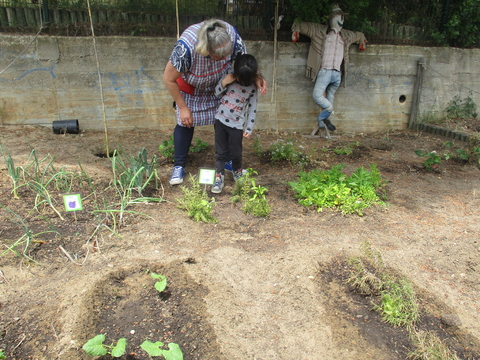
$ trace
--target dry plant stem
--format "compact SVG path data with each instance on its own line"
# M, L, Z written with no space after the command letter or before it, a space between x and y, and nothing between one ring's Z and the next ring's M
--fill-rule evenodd
M84 261L81 263L77 263L65 249L60 245L59 247L62 252L66 255L68 259L74 263L74 264L79 266L83 266L86 261L88 258L89 252L89 248L87 251ZM87 243L88 245L88 242Z
M55 337L57 340L58 342L58 337L55 329L52 323L51 326Z
M91 1L87 0L87 5L90 23L92 33L92 37L94 50L98 75L100 88L101 103L102 105L103 120L105 135L105 144L106 156L110 158L109 149L109 145L108 132L106 116L104 97L103 90L103 86L98 56L96 44L95 34L93 24L92 14L91 13L90 2Z
M20 339L20 342L12 349L12 353L14 351L22 344L26 337L26 334L23 334L23 337L21 341Z
M0 270L0 276L4 281L6 284L9 284L8 280L4 274L2 270Z

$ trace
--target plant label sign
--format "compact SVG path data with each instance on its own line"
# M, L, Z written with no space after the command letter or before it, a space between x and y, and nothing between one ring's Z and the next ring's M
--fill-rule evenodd
M198 179L199 184L209 185L213 185L215 181L215 177L216 173L215 169L201 168L200 167Z
M81 198L81 194L67 194L63 195L63 199L66 212L74 211L83 210L82 202Z

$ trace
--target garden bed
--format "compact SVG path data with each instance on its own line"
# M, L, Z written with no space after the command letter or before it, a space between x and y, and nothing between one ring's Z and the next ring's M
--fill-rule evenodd
M480 353L479 298L480 172L476 158L462 159L455 150L468 148L466 143L414 130L364 136L349 136L340 133L332 140L304 137L298 134L257 132L259 141L244 141L244 167L256 169L258 184L268 188L267 196L272 212L265 218L243 213L241 206L230 202L235 183L228 173L223 193L216 195L213 214L218 223L193 222L176 204L182 193L181 186L170 187L171 162L159 153L158 147L172 132L141 130L109 133L111 147L135 155L144 147L149 157L158 155L159 187L149 186L141 195L158 198L163 201L132 205L119 224L103 223L116 232L98 227L97 198L111 204L119 202L112 181L112 160L99 156L103 151L103 132L85 131L78 135L57 135L45 127L16 126L0 128L2 144L17 165L28 163L33 148L40 160L51 154L55 168L88 174L70 190L83 194L83 211L65 212L62 207L62 190L51 191L53 201L64 221L48 206L35 208L36 195L22 186L18 200L11 195L12 183L4 162L0 161L0 237L5 250L25 233L25 223L34 236L26 255L32 260L8 250L0 258L0 346L11 359L88 359L81 346L96 334L106 334L108 345L123 337L128 341L126 359L149 359L139 345L145 340L179 344L185 359L404 359L414 348L405 329L388 326L372 308L377 299L356 294L345 284L348 258L359 254L361 245L367 240L379 250L391 272L411 280L418 295L420 310L419 329L435 331L461 359L478 358ZM325 170L342 163L347 174L375 163L384 181L385 206L373 206L363 210L363 216L299 205L290 184L302 169L286 160L272 161L267 148L280 140L292 143L309 158L303 170ZM195 136L211 145L204 151L191 154L185 173L195 175L200 167L214 167L213 135L210 129L197 129ZM415 150L443 155L435 168L425 168L425 157L416 156ZM167 276L168 286L164 292L155 291L151 271Z

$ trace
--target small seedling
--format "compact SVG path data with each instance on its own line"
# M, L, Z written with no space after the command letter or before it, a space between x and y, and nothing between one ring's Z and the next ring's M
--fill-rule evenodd
M236 186L232 193L234 195L232 198L232 202L244 202L243 211L259 217L266 217L270 214L271 210L266 198L267 188L259 185L257 185L257 180L252 176L258 173L250 168L245 175L236 182Z
M113 346L114 345L107 345L103 344L106 338L105 334L99 334L85 343L82 348L87 354L94 356L101 356L109 354L113 357L111 358L117 357L121 357L125 352L127 344L126 339L122 338L118 340L117 345Z
M290 140L284 141L281 139L276 142L270 145L267 152L273 162L287 161L293 165L303 167L307 165L309 161L309 157L305 153L302 148L302 147L295 144Z
M208 143L198 138L195 138L195 140L192 144L190 148L191 151L195 153L198 153L208 148Z
M423 163L426 170L428 171L432 171L436 169L441 162L442 160L440 156L436 151L429 152L425 152L425 153L421 150L417 150L416 152L415 150L415 154L420 157L425 157L426 155L426 158Z
M174 158L174 139L172 135L168 140L163 141L158 147L160 154L168 160L173 162ZM190 150L191 152L198 153L208 148L208 143L198 138L195 138L191 145Z
M160 280L156 282L154 286L157 291L160 292L164 291L167 286L167 280L165 276L152 272L150 276L154 279L158 279Z
M351 146L344 146L346 147L341 147L333 149L333 152L338 155L350 155L353 151Z
M174 143L173 136L172 136L167 140L163 141L159 146L159 151L162 156L163 156L167 159L173 162L174 152Z
M462 149L457 149L456 152L458 154L459 158L465 161L468 161L470 157L470 155L466 150Z
M169 343L168 346L169 350L161 349L165 344L159 341L153 343L147 340L146 340L139 346L150 355L148 356L162 356L166 360L183 360L183 354L178 344L174 343Z
M253 152L254 152L256 156L261 157L263 154L263 149L260 140L260 135L257 134L254 139L253 144Z

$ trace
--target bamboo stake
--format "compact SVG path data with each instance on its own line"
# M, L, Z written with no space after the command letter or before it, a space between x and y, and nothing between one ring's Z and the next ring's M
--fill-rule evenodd
M110 158L109 149L109 144L107 124L106 117L105 106L103 92L103 88L98 55L96 46L96 42L92 18L90 4L89 0L87 0L87 5L90 22L94 49L95 56L98 76L99 80L101 100L103 116L104 127L105 137L105 142L106 156Z
M278 45L277 36L278 31L277 27L278 19L278 1L276 1L274 21L274 53L273 66L272 85L271 104L270 102L271 108L270 115L275 116L275 130L278 135L278 119L276 115L276 106L275 102L277 79L276 81L277 61L277 49Z
M177 41L179 38L179 13L178 4L178 0L176 0L176 19L177 35Z

